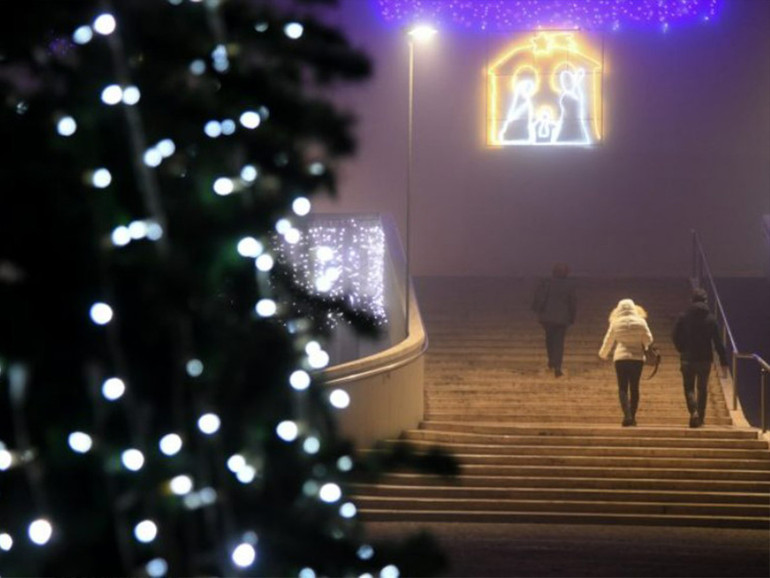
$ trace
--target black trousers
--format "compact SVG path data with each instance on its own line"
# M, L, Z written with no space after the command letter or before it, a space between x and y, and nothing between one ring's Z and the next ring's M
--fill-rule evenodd
M616 360L615 364L618 386L619 399L622 411L625 417L634 418L639 405L639 385L643 368L643 361L639 360Z
M706 411L708 391L708 384L711 368L711 362L706 361L690 362L682 361L680 367L683 378L683 385L687 408L692 417L696 412L702 420Z
M561 370L562 366L564 351L564 347L567 325L547 324L543 324L545 331L545 338L549 369Z

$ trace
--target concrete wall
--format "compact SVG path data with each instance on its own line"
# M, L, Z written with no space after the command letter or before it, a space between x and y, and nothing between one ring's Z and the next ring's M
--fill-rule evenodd
M494 151L483 145L485 63L508 38L454 30L442 31L430 46L417 46L415 92L415 167L412 202L412 271L418 275L529 275L546 273L555 259L568 261L577 275L686 275L689 267L689 230L698 229L716 275L761 275L766 261L761 216L770 210L770 2L762 0L727 0L716 22L673 28L666 34L658 30L624 30L603 35L606 70L604 86L606 133L604 145L592 149L508 148ZM393 214L403 231L405 224L407 81L407 45L401 32L384 24L370 0L342 0L334 20L346 30L353 43L372 55L376 76L365 86L337 90L336 97L358 114L360 147L357 157L343 167L340 196L336 201L316 202L316 210L331 212L380 212Z

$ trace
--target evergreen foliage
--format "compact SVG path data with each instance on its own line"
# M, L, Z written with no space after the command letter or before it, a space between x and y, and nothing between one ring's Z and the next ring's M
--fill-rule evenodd
M357 472L377 470L338 436L325 390L314 376L308 389L297 391L288 384L297 370L312 373L304 346L319 337L324 302L278 283L280 265L255 269L256 253L269 254L276 221L289 216L296 197L334 192L334 162L353 153L352 119L322 95L326 86L366 79L371 64L336 30L313 16L330 1L203 0L27 0L4 4L0 28L0 124L6 144L0 179L0 500L0 575L362 575L396 564L401 574L428 574L440 568L441 558L427 536L369 550L362 525L342 507ZM38 517L51 523L51 536L40 546L28 538L28 526ZM159 441L168 434L180 435L182 450L170 457L160 450ZM94 445L84 453L74 452L70 439L72 432L87 433ZM110 377L125 383L124 395L109 401L102 392ZM121 458L128 448L141 450L145 463L135 472ZM106 323L92 321L92 305L108 304L114 316ZM219 430L203 434L198 419L207 413L219 417ZM338 484L342 496L326 502L318 495L325 484ZM299 427L297 439L275 435L282 421ZM244 258L236 248L248 236L261 246ZM259 316L254 310L260 300L274 301L278 312ZM302 448L309 436L321 441L316 454ZM237 454L247 467L228 461Z

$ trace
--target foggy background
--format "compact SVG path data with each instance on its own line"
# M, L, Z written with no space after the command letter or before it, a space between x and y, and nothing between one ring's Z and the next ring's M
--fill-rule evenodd
M414 164L412 191L411 266L413 275L525 276L548 274L554 261L568 261L575 275L652 276L687 276L690 265L690 229L699 232L716 276L761 276L770 262L760 219L770 211L770 0L725 0L719 16L711 24L672 24L670 31L625 29L604 33L604 140L596 147L508 147L493 149L485 147L485 65L518 34L503 36L455 29L441 30L428 45L415 45ZM374 62L374 78L360 87L340 89L334 95L357 115L359 147L357 156L342 166L338 199L314 199L314 212L392 213L404 237L406 225L408 46L403 31L384 22L370 0L343 0L332 17L346 32L354 45L365 50Z

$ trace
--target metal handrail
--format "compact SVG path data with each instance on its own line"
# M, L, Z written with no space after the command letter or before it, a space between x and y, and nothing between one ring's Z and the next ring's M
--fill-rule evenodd
M719 297L713 277L704 251L698 235L696 231L692 229L693 247L693 273L692 277L697 280L699 285L703 276L698 273L704 269L713 295L717 312L723 324L723 341L726 342L729 338L729 343L734 354L738 354L738 349L727 319L723 306Z
M712 293L718 319L722 326L722 341L725 346L730 345L732 357L731 371L733 384L733 411L738 409L738 368L737 363L739 359L751 359L758 363L761 372L760 401L762 432L766 432L768 418L765 400L766 398L767 378L770 373L770 364L756 353L741 353L737 346L731 330L710 269L706 255L696 231L692 229L692 246L693 250L692 277L697 286L702 286L704 272Z

